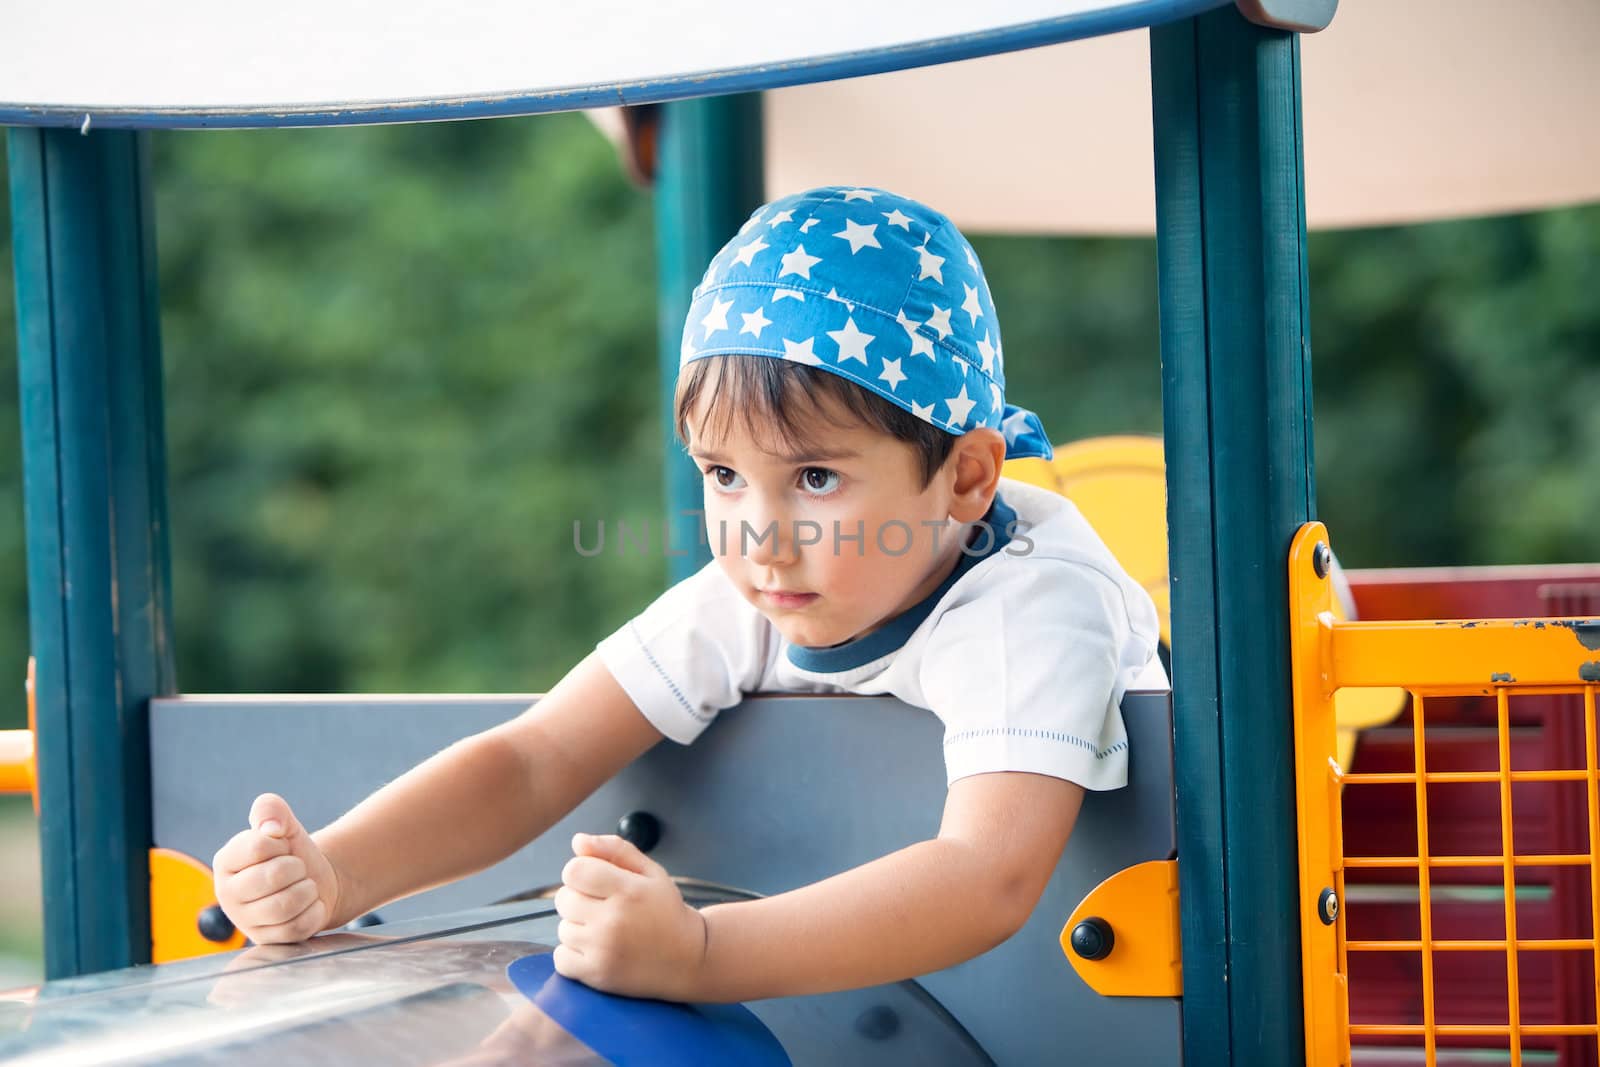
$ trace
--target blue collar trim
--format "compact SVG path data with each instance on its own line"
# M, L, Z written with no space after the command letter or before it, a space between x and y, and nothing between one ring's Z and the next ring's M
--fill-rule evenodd
M979 555L963 551L950 575L924 599L863 637L832 646L817 648L785 643L786 653L791 665L812 673L839 673L857 668L882 658L903 647L910 636L925 620L953 585L978 563L1000 551L1011 539L1010 533L1016 521L1016 512L997 495L982 521L991 532L986 550ZM981 528L975 528L976 537L984 538Z

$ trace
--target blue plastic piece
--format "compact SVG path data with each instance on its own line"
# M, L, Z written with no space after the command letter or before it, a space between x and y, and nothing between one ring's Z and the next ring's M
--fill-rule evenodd
M762 109L758 93L678 101L666 104L660 112L659 157L655 193L658 282L659 365L667 531L670 548L665 548L668 585L684 580L712 561L712 553L703 522L703 473L675 436L674 403L684 320L690 308L692 293L713 257L764 199Z
M506 970L513 984L553 1021L615 1066L653 1065L661 1067L789 1067L791 1061L773 1034L743 1005L689 1005L619 996L598 991L555 973L552 954L543 953L515 960Z
M929 66L1141 29L1193 16L1228 4L1228 0L1110 0L1102 6L995 29L903 45L804 58L791 62L713 71L697 71L578 86L492 93L445 100L423 99L373 102L332 102L291 107L265 104L241 108L203 105L129 107L103 110L75 105L0 100L0 125L80 127L88 117L95 129L267 128L458 120L525 115L621 105L634 105L765 90Z
M11 186L31 649L37 660L38 759L40 792L46 978L62 978L146 962L150 952L148 847L152 840L148 700L175 693L162 394L153 215L146 137L118 131L10 130L7 137Z
M1174 766L1178 836L1185 1067L1250 1067L1303 1062L1301 989L1292 722L1281 710L1289 704L1286 557L1294 531L1315 513L1311 378L1306 271L1299 37L1248 23L1236 10L1225 9L1151 32L1161 337L1172 611Z

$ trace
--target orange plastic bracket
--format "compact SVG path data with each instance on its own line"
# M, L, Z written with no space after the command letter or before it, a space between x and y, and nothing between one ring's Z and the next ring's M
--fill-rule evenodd
M1113 874L1089 893L1075 910L1060 934L1062 949L1083 981L1102 996L1178 997L1182 994L1181 946L1179 928L1179 896L1177 860L1159 860L1137 864ZM1072 932L1081 923L1096 919L1109 926L1112 934L1112 950L1101 959L1084 958L1072 946Z
M152 848L149 855L150 885L151 959L156 964L242 948L245 944L245 937L236 930L226 942L212 942L201 934L198 923L201 911L216 903L211 869L181 852L162 848Z
M29 657L26 689L28 729L0 731L0 793L24 793L32 795L35 815L39 812L36 747L35 742L36 714L35 687L35 660Z

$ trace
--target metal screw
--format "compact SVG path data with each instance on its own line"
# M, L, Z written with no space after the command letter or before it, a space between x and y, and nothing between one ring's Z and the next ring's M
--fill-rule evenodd
M871 1041L885 1041L895 1036L901 1028L899 1015L890 1007L880 1004L868 1008L855 1020L854 1028L859 1035Z
M656 847L662 837L662 828L659 820L650 813L643 811L635 811L626 814L618 821L617 834L634 845L642 852L648 853Z
M1319 541L1314 547L1313 558L1314 570L1318 578L1327 578L1331 569L1332 553L1327 543Z
M1324 925L1331 925L1335 923L1338 917L1340 904L1337 896L1331 887L1326 887L1321 892L1318 899L1317 908L1318 915Z
M202 937L214 943L224 943L234 936L235 927L218 904L213 904L199 911L197 918L197 928Z
M1072 948L1079 957L1092 962L1103 959L1110 955L1115 943L1114 933L1109 923L1098 917L1090 917L1081 921L1073 928L1069 940Z

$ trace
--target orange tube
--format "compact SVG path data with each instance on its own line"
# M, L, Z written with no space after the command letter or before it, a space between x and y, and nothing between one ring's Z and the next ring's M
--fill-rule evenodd
M28 730L0 730L0 794L9 793L31 794L35 788L35 755L33 733Z

